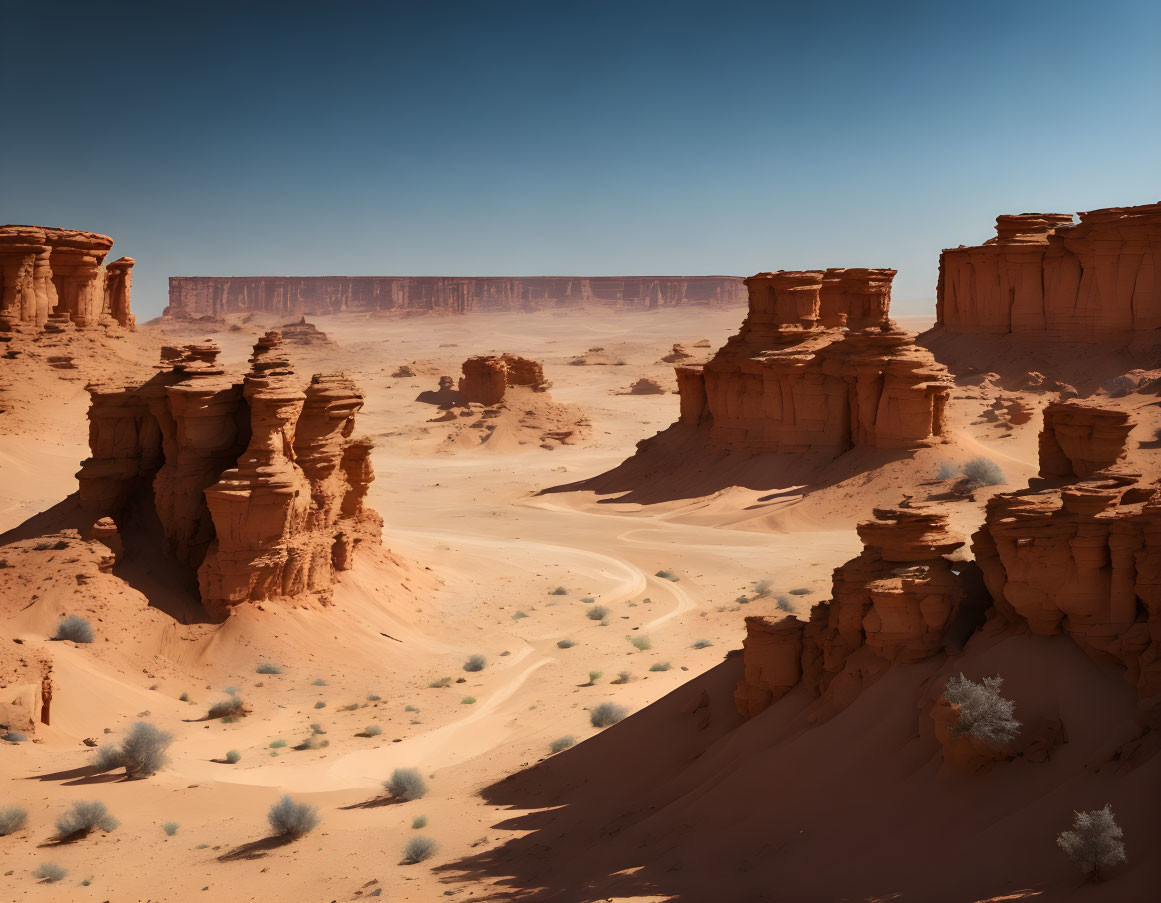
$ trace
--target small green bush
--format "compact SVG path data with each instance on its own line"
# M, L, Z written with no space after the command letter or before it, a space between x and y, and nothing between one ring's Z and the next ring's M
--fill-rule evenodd
M406 864L415 864L431 857L436 851L438 846L434 840L421 836L413 836L404 846L402 852L402 861Z
M70 641L82 644L88 644L93 642L95 638L95 633L89 621L78 615L70 614L61 619L58 624L53 639L60 641Z
M452 681L452 677L441 677L443 678L430 682L428 686L430 688L446 688L450 686Z
M661 672L670 670L672 666L669 662L655 662L650 666L649 670L653 672Z
M590 671L589 676L588 685L593 685L596 681L602 677L603 672L599 671Z
M476 703L476 698L472 696L466 696L461 699L461 704L470 705Z
M527 613L521 611L517 611L512 615L512 619L515 620L523 619L528 617Z
M598 621L602 620L610 614L610 609L603 605L595 605L586 611L586 617L591 620Z
M478 672L483 670L486 666L486 658L481 654L472 654L462 668L464 671L473 672Z
M549 592L550 595L554 595L558 596L567 595L567 590L563 586L559 586Z
M669 569L663 569L656 572L655 576L657 577L675 582L679 581L680 579L675 572Z
M33 873L34 877L45 881L49 883L54 883L64 878L68 873L67 869L53 862L43 862Z
M317 678L311 682L313 686L326 686L328 682L324 679L320 678Z
M624 718L628 713L627 709L613 702L602 702L590 711L590 721L593 727L602 728L615 724Z
M0 836L8 836L22 829L27 822L27 811L19 806L8 807L0 808Z
M365 727L364 734L369 737L379 736L382 732L382 728L376 724L372 724Z
M428 790L427 783L417 768L395 768L390 778L384 782L384 787L391 797L403 801L411 801L421 798L427 794Z
M168 836L174 836L177 832L179 828L179 823L172 821L163 824L162 828Z
M554 754L558 753L575 745L575 738L571 735L565 735L556 739L550 743L550 751Z
M407 712L415 713L419 712L418 707L409 704L404 707L404 711Z
M277 739L269 743L269 748L275 749L279 749L283 748L287 746L287 741L283 739Z
M225 755L226 762L230 764L237 764L241 758L241 754L236 750L229 750Z
M631 679L631 673L628 671L620 671L617 678L610 682L614 684L623 684L628 683Z
M314 703L314 709L318 710L326 707L327 703L324 701L319 700Z
M104 803L99 801L78 801L73 803L72 808L58 817L56 827L60 838L74 838L88 836L95 828L107 833L115 830L119 823L108 811Z
M631 637L630 641L633 646L640 651L646 651L652 648L651 640L646 636L642 635L635 637Z
M414 818L411 826L413 830L421 829L427 826L428 821L427 816L421 815Z
M318 826L320 820L316 807L295 800L288 795L283 795L269 810L268 819L275 836L296 839L308 833Z
M271 675L284 673L282 667L273 663L267 663L259 663L256 669L256 673L260 674Z

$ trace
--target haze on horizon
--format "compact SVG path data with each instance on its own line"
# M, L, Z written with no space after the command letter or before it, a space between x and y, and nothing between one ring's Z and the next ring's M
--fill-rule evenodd
M1152 202L1161 197L1160 5L1150 0L1114 0L1093 17L1088 3L986 1L969 8L919 2L863 3L386 3L338 12L303 3L109 7L95 18L89 6L26 4L6 10L7 41L0 68L9 101L0 151L0 222L71 226L113 235L113 255L137 258L133 305L143 320L161 313L170 275L744 275L777 268L895 266L895 313L930 313L940 248L986 240L998 213L1077 210Z

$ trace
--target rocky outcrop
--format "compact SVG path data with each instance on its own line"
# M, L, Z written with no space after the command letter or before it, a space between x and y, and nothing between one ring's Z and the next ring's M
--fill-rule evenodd
M747 280L751 307L742 327L701 370L687 364L676 368L682 403L681 423L707 425L709 445L720 449L799 453L818 449L835 456L855 446L878 448L915 448L931 442L943 433L943 413L952 383L946 370L907 333L896 329L885 319L892 270L827 271L761 273ZM876 327L859 330L819 327L820 320L847 321L853 312L861 322L876 318ZM828 278L831 284L826 317L821 304Z
M937 298L937 324L952 333L1016 335L1082 343L1112 342L1157 344L1161 322L1161 203L1134 207L1110 208L1079 213L1079 224L1068 214L1025 214L997 217L997 236L980 246L952 248L941 253Z
M547 386L541 364L533 360L505 353L501 356L480 355L469 358L462 365L463 375L458 384L461 403L479 403L489 407L498 404L503 400L507 386L526 386L542 392Z
M327 334L319 329L312 323L307 322L304 316L296 322L283 325L279 330L282 336L283 341L289 344L303 345L326 344L331 344Z
M526 310L596 304L641 308L694 304L741 304L744 298L742 279L729 276L645 276L631 277L170 277L169 304L163 315L171 317L219 316L257 310L289 316L316 315L348 311L383 312L429 311L451 313L503 310Z
M823 327L846 327L856 329L879 325L889 318L891 283L897 271L889 269L829 269L824 272L819 299L819 316Z
M211 342L162 349L163 368L142 386L90 385L90 456L78 472L79 501L95 521L92 536L109 546L115 560L123 548L119 527L137 512L133 503L152 503L166 554L197 572L203 604L211 615L222 618L242 602L311 596L326 601L337 570L349 568L354 549L364 541L378 542L382 520L363 504L372 473L369 440L353 438L354 419L364 400L354 384L342 374L319 374L304 388L280 352L281 334L270 331L255 344L249 374L239 383L217 366L218 347Z
M121 258L107 265L103 263L114 241L106 235L69 229L20 225L0 225L0 332L39 331L51 323L56 331L71 328L85 329L114 326L131 329L136 327L130 304L133 258Z
M1039 436L1040 475L1045 478L1069 480L1088 477L1114 464L1125 454L1127 437L1136 424L1128 412L1080 402L1052 403L1043 410L1044 423Z
M833 571L832 599L815 605L806 624L793 617L774 621L764 618L748 618L744 654L745 676L735 691L735 701L742 715L750 718L802 682L815 694L826 694L838 708L847 705L864 685L879 677L893 662L910 663L924 660L941 651L959 621L969 616L973 604L957 572L965 566L946 557L964 544L964 539L948 530L944 513L924 508L876 509L874 520L860 524L857 529L864 546L862 554Z

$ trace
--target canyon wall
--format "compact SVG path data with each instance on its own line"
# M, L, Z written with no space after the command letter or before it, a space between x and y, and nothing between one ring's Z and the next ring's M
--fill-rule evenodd
M209 615L224 619L236 605L249 601L311 597L327 602L337 572L349 568L355 548L365 541L379 544L382 520L362 503L373 476L369 460L370 440L353 438L355 416L364 402L358 388L343 374L318 374L304 387L279 351L281 334L269 331L255 346L249 373L239 382L216 364L219 349L212 343L163 348L160 372L142 385L90 384L90 454L78 474L80 504L94 520L93 537L115 549L124 548L118 536L143 499L157 516L163 552L197 572L202 601Z
M685 304L741 304L745 296L740 276L642 277L170 277L169 304L163 314L172 317L213 316L252 311L291 316L312 315L351 311L425 311L460 313L474 311L523 310L600 303L639 308L652 308Z
M1084 343L1141 341L1151 345L1161 341L1161 209L1161 204L1080 212L1077 224L1069 214L1035 214L1005 215L997 218L997 236L979 246L948 249L941 254L937 299L937 325L953 333L1002 335L1009 334Z
M61 329L116 326L132 329L136 325L130 306L133 259L124 257L105 265L104 261L113 243L113 238L95 233L60 228L19 225L0 225L0 332L38 331L47 328Z
M706 427L709 446L721 449L797 453L819 450L834 457L856 446L879 448L915 448L935 440L943 431L943 413L951 386L949 374L928 351L914 344L913 336L895 328L888 319L892 270L784 271L758 274L747 279L749 310L740 330L702 367L683 365L676 368L681 404L680 423Z

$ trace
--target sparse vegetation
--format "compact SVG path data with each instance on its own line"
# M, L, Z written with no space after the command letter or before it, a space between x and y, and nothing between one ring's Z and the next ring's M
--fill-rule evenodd
M656 572L655 576L657 577L675 582L679 581L680 579L675 572L669 569L663 569Z
M27 824L27 811L20 807L13 806L0 808L0 836L8 836L22 829Z
M305 835L318 826L320 819L316 807L294 800L290 795L283 795L268 811L268 819L275 836L295 839Z
M571 735L565 735L556 739L550 743L550 751L554 754L558 753L575 745L575 738Z
M562 639L557 642L558 648L565 649L571 648L577 644L573 641L569 639Z
M313 707L317 710L320 709L325 708L327 704L325 701L320 700L315 702Z
M595 605L586 611L586 617L591 620L598 621L602 620L610 614L610 609L602 605Z
M993 461L983 456L979 456L968 461L963 466L963 474L973 487L979 487L1006 484L1007 479L1002 469Z
M1101 809L1074 813L1073 829L1061 832L1057 837L1057 844L1074 863L1093 881L1099 881L1108 869L1126 861L1122 829L1117 825L1111 805L1107 804Z
M99 829L106 833L114 831L120 822L109 813L104 803L100 801L78 801L73 803L72 808L61 814L55 824L60 838L77 838L86 836L94 830Z
M697 649L701 649L706 648L713 645L712 642L706 639L699 639L692 644L692 648Z
M174 836L177 832L179 828L179 823L172 821L163 824L162 827L167 836Z
M956 477L961 473L959 465L949 461L942 461L936 472L934 479L940 481L945 481Z
M779 595L776 600L776 608L781 611L790 613L795 611L794 606L788 595Z
M428 790L427 783L417 768L397 768L392 773L390 778L384 782L384 787L391 797L403 801L411 801L421 798L427 794Z
M167 763L166 751L173 741L173 735L158 728L147 722L134 722L120 746L107 746L99 749L94 760L94 770L105 772L123 766L129 778L143 778L155 773Z
M643 635L635 637L630 637L631 644L639 651L646 651L652 648L651 640L646 636Z
M381 696L373 693L369 693L371 694L367 694L366 698L368 701L375 702L381 701Z
M590 671L588 677L589 675L588 684L589 686L594 685L596 681L602 677L603 672L599 671Z
M415 864L431 857L436 851L438 846L434 840L423 836L413 836L404 846L402 852L402 861L406 864Z
M615 703L607 701L599 704L590 711L590 721L593 727L602 728L615 724L624 718L628 713L627 709Z
M478 672L483 670L486 666L486 659L484 655L476 653L470 656L462 669L469 672Z
M188 692L182 692L179 697L179 701L185 702L187 703L192 702Z
M404 707L404 712L410 712L414 713L419 712L419 708L409 704Z
M281 674L283 671L282 667L276 664L266 662L257 664L256 673L260 674L269 675Z
M649 670L653 672L661 672L670 670L672 666L669 662L655 662L650 666Z
M287 746L287 741L283 739L277 739L269 743L269 747L273 749L279 749L283 748Z
M623 684L628 683L631 679L631 673L628 671L620 671L617 678L610 682L614 684Z
M550 595L560 596L567 595L567 590L562 586L558 586L549 592Z
M382 729L379 725L375 724L365 726L364 731L364 735L368 737L372 737L381 735Z
M225 755L226 762L230 764L237 764L241 758L241 754L236 750L229 750Z
M68 874L67 869L53 862L43 862L33 873L34 877L50 883L54 883L61 880Z
M475 697L471 696L466 696L461 699L461 704L469 705L473 704L477 701Z
M411 826L413 830L421 829L427 826L428 820L425 815L421 815L414 818Z
M452 677L441 677L443 678L430 682L428 686L430 688L445 688L450 687L452 681Z
M60 641L70 641L82 644L92 643L95 638L95 633L89 621L79 615L71 614L61 619L57 626L53 639Z
M243 701L236 695L213 704L208 711L208 717L212 719L227 718L236 718L244 716L246 713Z
M2 739L7 742L14 743L18 743L27 741L27 735L21 732L9 730L5 733Z
M1004 679L998 675L983 678L980 684L967 679L962 673L957 677L948 678L943 697L950 703L959 707L955 729L958 733L972 736L989 743L1002 744L1009 742L1018 734L1021 723L1013 717L1014 703L999 695Z
M773 581L769 579L764 579L753 582L753 592L755 598L761 598L769 595L773 588Z
M313 686L326 686L328 682L324 679L320 678L317 678L311 682Z

